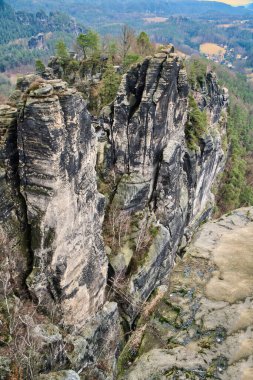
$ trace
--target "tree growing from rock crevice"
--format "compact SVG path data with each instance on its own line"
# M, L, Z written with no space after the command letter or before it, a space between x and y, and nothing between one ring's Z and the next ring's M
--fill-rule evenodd
M95 32L91 30L90 30L85 34L81 33L77 38L76 42L78 47L81 49L83 56L84 60L85 59L90 55L94 55L93 54L98 52L99 50L99 44L100 40L99 35Z

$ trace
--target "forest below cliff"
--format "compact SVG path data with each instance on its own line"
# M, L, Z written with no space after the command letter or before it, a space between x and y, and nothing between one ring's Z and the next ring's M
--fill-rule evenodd
M253 19L252 12L243 7L232 7L222 3L191 1L163 1L135 2L129 0L123 4L116 0L103 2L86 0L72 1L67 4L61 0L28 2L19 0L12 4L5 0L1 0L0 9L1 26L0 30L1 42L0 67L1 71L24 64L32 62L34 58L42 58L47 59L52 53L56 38L63 38L69 47L71 44L71 37L77 33L76 29L84 28L80 23L88 28L92 28L104 35L118 35L123 25L127 24L138 32L143 31L147 32L153 42L165 44L171 42L179 49L189 54L199 51L201 44L207 43L214 43L220 46L227 46L226 64L234 65L238 70L250 73L253 65L253 37L252 33ZM27 40L21 40L42 32L46 33L53 32L54 36L46 35L45 50L37 49L27 50ZM17 52L17 42L18 38L20 47Z
M22 11L15 12L13 8L6 2L2 0L0 2L0 72L5 72L6 70L13 69L23 65L34 64L35 59L40 58L47 59L53 54L56 41L62 38L70 45L75 35L86 29L77 23L66 14L61 13L57 11L48 14L43 11L38 11L33 13ZM43 34L43 38L40 44L36 44L36 37L34 43L31 39L39 34Z
M145 30L154 42L166 43L171 42L177 47L184 50L188 53L198 52L201 44L208 42L224 46L228 45L228 51L235 49L229 60L232 64L241 69L253 67L253 36L252 32L253 20L252 12L244 7L234 7L218 2L210 2L193 0L189 1L162 0L138 1L128 0L123 3L117 0L104 1L78 0L72 0L67 4L61 0L45 1L40 0L29 4L30 10L37 10L54 11L59 9L75 18L88 27L95 28L100 34L118 34L123 24L126 23L138 31ZM15 9L28 10L27 1L19 0L15 2ZM236 58L238 54L247 58L246 62Z

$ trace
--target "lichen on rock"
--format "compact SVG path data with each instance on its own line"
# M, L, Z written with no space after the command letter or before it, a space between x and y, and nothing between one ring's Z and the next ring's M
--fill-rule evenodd
M226 155L222 141L226 133L226 110L228 102L227 92L218 85L214 73L207 73L203 89L190 89L183 62L174 52L173 46L133 66L123 77L114 102L103 110L98 118L90 116L84 99L89 94L82 94L60 79L55 79L53 70L49 70L47 80L32 74L19 79L16 92L10 99L11 106L0 106L0 196L1 238L9 243L2 247L6 265L11 264L11 284L17 295L29 297L46 319L33 328L33 335L41 350L60 346L61 356L53 368L47 366L40 378L78 378L79 374L91 378L111 379L115 377L116 363L122 340L120 321L128 334L134 328L138 317L155 289L165 282L175 263L176 253L188 243L194 231L211 213L213 205L212 187L224 166ZM197 135L197 148L189 149L185 128L189 115L189 94L190 90L199 112L205 112L207 125L203 133ZM171 304L165 314L161 316L160 323L171 323L176 328L185 323L175 305ZM142 351L142 335L145 329L140 329L137 345ZM177 351L177 341L172 339L169 344ZM154 351L154 357L162 355L160 351ZM202 345L209 345L209 338ZM62 369L67 371L51 373ZM178 337L181 342L185 336Z
M156 286L160 284L173 267L176 253L181 245L187 241L196 227L210 215L214 201L212 187L219 173L223 169L226 159L226 153L222 149L222 138L226 131L226 119L220 125L221 114L226 115L228 96L224 89L219 87L214 73L208 73L205 79L205 91L191 91L192 97L196 98L196 108L204 108L208 122L205 134L200 137L198 149L189 151L185 132L185 128L189 112L188 96L190 91L183 63L175 53L165 51L147 59L133 67L123 77L117 96L111 107L111 113L106 112L101 115L100 123L108 135L109 148L104 152L104 164L102 168L102 181L111 182L107 173L114 172L114 178L118 178L113 194L109 198L108 217L116 209L124 213L126 222L129 218L133 221L140 210L149 209L154 225L159 228L159 237L155 238L151 253L146 246L146 257L150 258L140 262L139 268L132 270L132 263L138 261L138 252L134 249L127 269L119 264L123 261L128 262L124 256L125 242L118 249L118 254L110 255L109 259L113 269L116 286L118 286L118 279L125 271L128 275L123 288L126 302L122 301L126 317L131 323L139 312L140 305L146 301ZM104 235L107 240L108 228L105 227ZM120 223L120 218L116 218L114 224ZM109 219L105 217L106 227ZM120 226L114 225L115 231ZM138 236L138 230L134 234Z

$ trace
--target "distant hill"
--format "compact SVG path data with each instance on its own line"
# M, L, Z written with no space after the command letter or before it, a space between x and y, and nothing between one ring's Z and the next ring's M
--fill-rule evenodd
M15 12L13 8L2 0L0 0L0 44L4 44L16 38L20 38L27 37L34 35L41 32L47 32L62 31L68 33L78 33L78 29L79 30L83 28L79 25L77 26L72 18L65 14L58 12L50 12L50 14L46 14L43 10L32 13L24 11L19 11Z
M115 20L115 15L119 15L139 12L144 13L155 13L158 15L163 15L168 16L172 14L189 15L197 16L204 15L208 18L211 17L217 17L221 15L246 15L248 11L242 7L236 8L219 2L213 1L181 0L126 0L123 2L120 0L68 0L67 2L63 0L32 0L28 2L27 0L16 0L14 5L16 9L36 10L41 9L48 11L60 10L66 12L80 20L93 24L98 20L97 17L101 17L102 19L109 18L113 21Z
M77 23L68 15L58 12L51 12L48 14L42 10L35 13L24 11L15 11L9 4L2 0L0 0L0 71L4 71L20 65L33 64L36 58L47 58L54 50L55 41L61 38L71 45L75 35L86 29Z
M28 22L28 26L24 26L23 33L30 33L35 26L36 32L40 32L41 26L51 30L55 28L66 34L67 21L61 22L64 16L59 16L60 22L57 28L54 23L58 11L64 12L85 25L94 29L103 35L116 35L120 33L123 24L127 24L138 32L143 30L147 32L152 40L159 43L166 43L171 42L179 49L189 54L198 52L201 44L208 42L224 46L228 45L229 51L234 53L225 64L235 66L241 70L245 67L249 68L253 66L253 13L250 8L242 7L233 7L224 3L215 1L179 0L127 0L123 1L118 0L16 0L14 4L16 15L20 14L34 12L35 22ZM41 15L46 13L47 17L46 25L41 25ZM14 35L17 31L17 26L6 28ZM69 25L73 27L73 22L70 18ZM237 56L241 57L241 61L237 61ZM248 20L247 25L244 21ZM39 23L40 28L36 27Z

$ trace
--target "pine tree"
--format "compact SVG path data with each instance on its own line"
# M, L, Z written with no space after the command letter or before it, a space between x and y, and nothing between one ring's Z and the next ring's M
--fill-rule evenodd
M95 32L91 30L90 30L85 34L79 34L76 41L78 46L80 47L83 53L84 60L85 59L86 59L89 53L93 54L97 52L99 49L99 35Z
M149 37L146 32L141 32L137 38L137 44L139 52L142 56L150 54L152 50L152 46Z
M115 97L120 83L121 77L120 75L116 73L112 63L108 63L105 71L102 78L102 87L100 92L101 104L102 106L106 105L110 103L114 100Z
M61 59L65 60L69 58L69 56L66 45L64 41L61 40L56 43L56 53L57 57L61 58Z
M45 66L42 61L38 59L38 60L35 61L35 65L36 73L40 75L45 71Z

